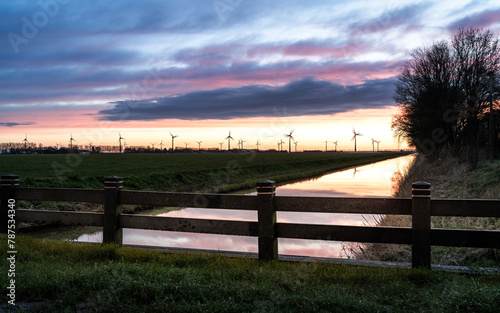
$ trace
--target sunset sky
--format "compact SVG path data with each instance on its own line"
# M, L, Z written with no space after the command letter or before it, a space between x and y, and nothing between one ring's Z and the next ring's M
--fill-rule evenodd
M500 31L500 4L498 0L466 1L405 1L264 1L252 0L163 1L18 0L0 2L0 142L22 142L26 134L30 142L68 146L71 133L79 145L117 145L119 131L129 146L171 144L169 132L176 134L176 146L198 147L197 141L203 141L201 148L218 147L221 141L226 149L229 128L235 140L230 147L237 147L237 139L245 140L245 147L254 148L258 139L262 149L276 148L280 139L286 142L283 149L288 149L288 140L282 136L293 128L299 149L325 149L325 140L329 140L328 149L334 149L333 141L338 141L338 150L353 150L352 127L365 136L358 138L358 149L372 150L371 137L381 140L380 149L396 149L399 145L393 140L390 124L395 108L392 98L397 74L413 49L451 38L460 27L483 27L498 35Z

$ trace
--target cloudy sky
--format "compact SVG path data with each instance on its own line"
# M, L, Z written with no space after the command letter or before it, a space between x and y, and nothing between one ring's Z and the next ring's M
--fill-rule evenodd
M326 149L325 141L339 141L339 149L352 150L352 127L364 134L357 143L364 149L371 149L371 137L381 140L381 148L396 148L390 129L391 116L396 112L392 98L396 76L413 49L448 39L461 27L481 27L500 34L500 2L491 0L397 1L266 1L252 0L161 1L18 0L0 1L0 142L21 142L27 133L29 141L48 145L67 145L71 132L80 145L117 144L119 131L125 137L128 145L148 145L162 141L170 143L169 131L179 135L177 145L197 146L196 141L203 141L202 147L218 147L231 128L233 137L244 139L251 148L259 139L262 148L276 148L276 142L292 129L300 149Z

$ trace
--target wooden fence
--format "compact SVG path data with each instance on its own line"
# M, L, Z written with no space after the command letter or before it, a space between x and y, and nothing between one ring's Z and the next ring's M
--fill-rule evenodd
M36 188L22 188L18 186L19 179L17 175L2 175L1 179L0 198L1 204L0 233L8 233L9 209L18 204L18 200L80 202L104 204L104 213L33 210L15 209L16 223L22 222L33 223L54 223L60 225L103 226L103 243L122 244L122 228L128 228L186 232L249 236L258 236L258 257L263 260L276 260L278 256L277 238L291 238L338 241L397 244L412 244L412 267L431 268L431 246L473 247L486 248L500 248L500 231L472 230L431 229L431 216L487 217L500 218L500 200L453 200L431 199L430 184L425 182L417 182L412 185L412 199L378 198L344 198L275 196L274 181L262 181L257 184L257 195L235 195L132 191L122 190L122 178L114 176L105 178L104 190ZM408 215L412 218L412 228L323 225L315 225L288 223L277 223L276 218L276 211L369 214L383 215L387 214ZM137 205L167 207L184 207L213 208L239 210L258 210L258 222L149 216L121 213L121 205Z

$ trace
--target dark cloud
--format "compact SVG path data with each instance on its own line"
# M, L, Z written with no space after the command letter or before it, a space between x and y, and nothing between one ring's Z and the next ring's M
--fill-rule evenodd
M469 15L461 19L456 21L448 26L448 29L452 32L456 32L460 28L468 28L472 27L483 28L487 28L494 24L498 23L500 20L500 9L496 9L498 10L493 10L485 11L475 14Z
M392 97L394 82L394 78L374 80L358 85L344 86L326 81L320 81L310 78L306 78L278 87L274 87L266 85L254 85L237 88L223 88L214 90L193 92L174 97L166 97L142 100L132 100L112 102L113 108L99 111L99 120L140 120L177 119L189 120L208 119L223 119L268 116L272 116L278 110L286 110L288 115L293 116L340 113L365 108L377 108L392 104Z
M366 81L365 88L375 82L368 79L395 75L405 49L392 40L376 40L372 38L398 34L403 38L412 27L425 29L425 13L433 8L432 2L425 2L414 5L384 4L373 6L382 9L377 17L368 19L365 6L354 5L354 9L346 8L346 13L336 13L347 4L341 2L292 0L285 2L234 0L190 1L173 0L73 1L50 1L17 0L0 2L0 83L0 104L16 105L86 103L102 103L119 99L142 99L178 95L180 99L160 98L176 109L171 112L188 119L188 113L183 114L176 101L187 101L198 95L197 90L214 90L200 93L211 98L218 91L243 102L237 93L249 92L248 99L267 92L273 96L279 89L256 84L290 82L309 75L318 79L346 83ZM33 19L34 15L43 11L41 3L60 3L45 24L37 28L37 34L20 43L16 54L8 38L10 32L21 35L24 21ZM454 22L450 27L473 24L486 26L500 20L499 9L491 9ZM222 108L212 105L217 110L216 117L227 111L229 116L246 115L228 104ZM397 58L388 60L371 59L362 54L384 52ZM444 12L443 19L448 20L456 13ZM477 11L477 4L470 4L467 10ZM250 85L246 88L220 89L218 88ZM301 25L314 31L301 33ZM150 118L147 113L130 116ZM457 5L461 12L467 12L462 5ZM201 114L209 115L209 110L200 110ZM114 113L102 117L113 119Z
M22 126L33 125L37 123L31 122L22 123L14 122L0 122L0 127L9 127Z
M178 33L185 33L207 31L228 26L228 24L241 23L259 12L254 8L252 16L247 16L242 8L249 9L250 6L238 5L234 5L224 12L218 12L215 6L216 1L198 1L194 3L190 1L168 1L158 0L138 1L134 0L112 1L98 1L82 0L80 1L66 1L66 3L59 3L55 1L59 5L50 7L49 21L40 28L47 32L57 32L59 35L61 30L77 35L90 33L96 35L105 33L122 34L142 34L155 32ZM8 4L0 3L0 20L7 22L0 24L0 30L5 33L12 32L20 33L24 23L23 18L32 21L33 16L39 12L46 12L45 6L39 4L52 3L50 1L17 0ZM220 15L226 11L227 16L223 15L223 24Z
M349 28L352 35L357 36L367 35L375 33L383 33L395 28L404 27L402 28L414 27L419 24L419 18L426 10L429 6L429 4L420 3L422 4L415 4L392 10L386 11L378 17L361 23L355 23L350 25Z

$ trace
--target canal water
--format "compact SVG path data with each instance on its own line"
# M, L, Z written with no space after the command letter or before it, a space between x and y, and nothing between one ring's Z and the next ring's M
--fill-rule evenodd
M327 197L389 197L393 195L398 178L405 174L416 155L410 155L323 175L321 177L283 185L276 187L276 196ZM257 238L253 237L201 234L130 229L124 229L123 234L124 244L182 248L187 248L244 252L257 252ZM353 214L278 212L277 217L278 222L333 225L375 226L377 216ZM314 240L286 239L278 239L279 254L320 257L340 258L347 257L344 248L344 243ZM160 216L190 218L225 219L247 221L257 221L257 213L252 211L190 208L158 214ZM83 242L102 242L102 232L97 233L83 235L75 240ZM253 190L245 194L256 194Z

